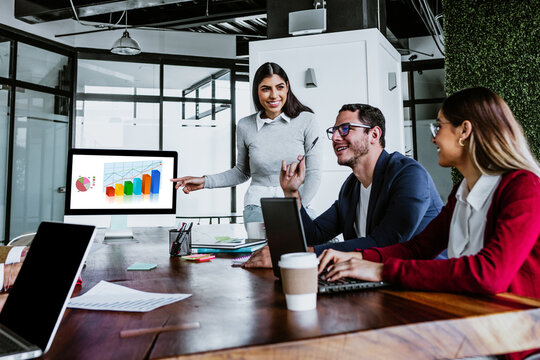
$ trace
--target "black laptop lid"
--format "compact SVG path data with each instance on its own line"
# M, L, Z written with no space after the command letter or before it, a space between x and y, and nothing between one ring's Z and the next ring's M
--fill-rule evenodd
M55 333L77 277L80 268L89 248L89 244L93 238L94 226L77 225L58 223L42 222L32 243L23 265L0 314L0 323L43 350L47 350Z
M271 256L274 273L276 277L280 277L280 270L278 264L280 258L282 254L307 251L303 228L296 198L262 198L261 203L267 238Z

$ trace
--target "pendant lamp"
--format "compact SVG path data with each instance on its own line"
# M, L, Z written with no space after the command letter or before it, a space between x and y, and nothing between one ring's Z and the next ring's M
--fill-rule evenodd
M122 37L115 41L110 51L115 54L124 55L136 55L142 52L139 43L135 39L131 38L127 29L127 10L125 14L126 18L126 27L123 33Z

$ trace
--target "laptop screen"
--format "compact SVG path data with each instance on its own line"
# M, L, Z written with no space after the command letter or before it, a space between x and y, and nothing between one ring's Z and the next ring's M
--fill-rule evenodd
M39 228L17 278L9 294L5 304L0 314L0 323L35 345L44 351L48 349L63 314L67 301L71 295L71 291L92 239L95 227L89 226L42 222Z
M304 233L296 198L262 198L261 203L266 232L274 273L276 277L280 278L280 270L278 264L280 258L282 254L297 252L305 252L307 248L305 241Z

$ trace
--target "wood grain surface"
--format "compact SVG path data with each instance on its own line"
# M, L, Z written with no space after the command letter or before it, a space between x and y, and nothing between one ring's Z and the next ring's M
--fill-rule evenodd
M44 357L48 359L237 359L415 359L451 358L508 352L540 347L540 312L538 300L522 298L510 294L488 297L440 293L414 292L392 288L323 295L318 295L317 310L302 312L287 311L280 283L275 279L271 270L247 270L231 266L231 259L239 255L219 254L212 262L194 263L168 257L168 232L164 229L134 229L138 243L110 245L89 256L82 275L84 285L76 291L84 293L102 279L142 291L193 294L189 298L146 313L132 313L68 309L51 349ZM153 271L126 271L127 267L137 261L159 264ZM122 339L121 331L150 329L164 327L168 331L150 331ZM200 327L175 331L175 327L198 322Z

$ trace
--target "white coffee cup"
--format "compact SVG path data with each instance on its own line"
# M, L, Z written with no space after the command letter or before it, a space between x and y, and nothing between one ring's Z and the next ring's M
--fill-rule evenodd
M266 239L266 234L265 229L264 222L250 222L245 224L246 230L247 230L247 234L249 239Z
M290 253L282 255L278 264L280 268L283 290L285 294L286 302L288 310L297 311L311 310L316 308L316 304L318 284L318 260L315 254L308 252L301 252L299 253Z

